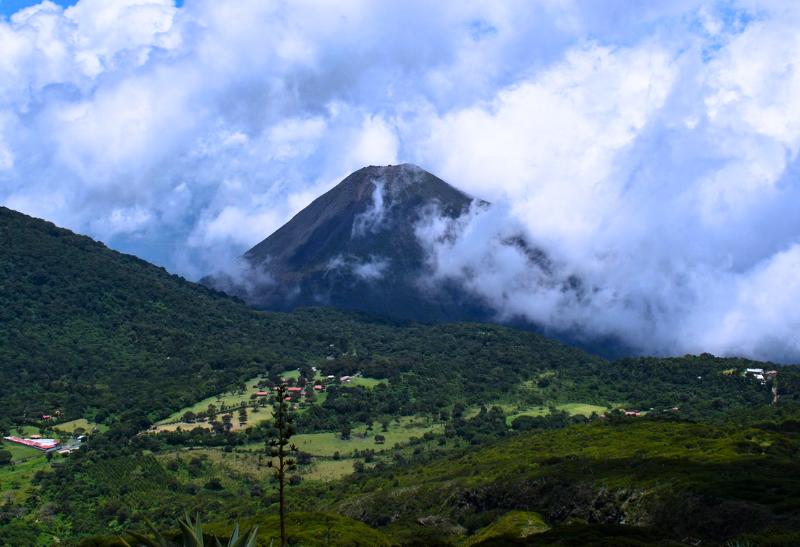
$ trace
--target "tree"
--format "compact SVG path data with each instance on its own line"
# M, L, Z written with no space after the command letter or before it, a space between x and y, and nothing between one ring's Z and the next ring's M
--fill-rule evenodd
M341 438L342 440L346 440L350 439L351 433L351 429L349 425L346 425L342 427L341 432Z
M290 456L297 451L296 445L290 444L290 439L293 435L295 430L289 404L285 399L287 391L285 384L276 386L276 400L273 406L273 418L272 429L266 442L271 461L267 464L274 469L279 488L279 510L281 543L282 547L287 546L287 537L285 527L285 490L287 474L296 468L296 461Z
M376 444L384 444L385 442L385 436L380 434L376 434L378 435L375 435L374 440Z
M6 450L0 450L0 466L10 464L12 460L12 454L10 451Z

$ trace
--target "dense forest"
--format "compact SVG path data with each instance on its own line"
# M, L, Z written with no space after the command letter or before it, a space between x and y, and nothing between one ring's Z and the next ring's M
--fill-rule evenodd
M357 374L365 383L332 382L318 399L295 410L297 428L306 444L289 492L295 544L508 544L522 527L536 531L537 542L590 537L617 545L697 537L712 543L755 534L776 538L797 529L797 472L800 375L794 367L704 355L672 358L632 357L612 362L533 333L487 324L423 325L328 309L306 309L288 313L259 312L226 295L189 282L162 269L50 224L0 207L0 430L56 435L50 415L59 423L80 420L96 425L94 434L70 457L38 457L4 444L0 457L0 544L23 545L55 541L111 546L128 530L144 530L147 521L167 531L186 512L201 514L211 531L223 537L235 522L260 524L265 542L274 528L275 500L264 451L270 421L257 419L258 404L244 407L241 428L181 427L152 433L151 425L204 399L238 391L246 395L245 380L291 372L304 385L322 370L333 379ZM748 367L775 371L768 383L745 373Z

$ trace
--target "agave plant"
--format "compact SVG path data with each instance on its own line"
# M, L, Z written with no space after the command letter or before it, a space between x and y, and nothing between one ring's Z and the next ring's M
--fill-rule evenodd
M151 538L141 533L133 532L127 533L135 540L132 544L120 537L122 544L126 547L206 547L200 518L199 513L193 521L187 514L183 519L179 519L178 524L181 531L181 539L179 543L175 543L167 539L148 522L148 526L155 537ZM258 527L254 526L245 534L240 536L239 526L237 523L230 538L225 546L216 537L208 547L256 547L256 543Z

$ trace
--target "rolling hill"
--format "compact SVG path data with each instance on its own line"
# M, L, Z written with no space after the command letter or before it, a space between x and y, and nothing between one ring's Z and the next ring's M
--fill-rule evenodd
M246 381L292 371L295 378L324 372L336 378L360 373L360 382L333 386L315 403L306 403L296 422L309 453L291 495L293 510L304 508L318 542L328 521L343 538L372 533L377 541L490 544L511 530L534 528L545 539L575 518L594 523L637 524L612 533L662 539L671 520L629 501L630 489L653 488L682 515L713 493L707 516L725 524L728 535L794 526L796 485L788 479L797 450L790 420L778 423L773 415L796 404L800 376L794 368L773 366L780 375L768 385L744 374L745 368L774 365L703 355L667 359L633 358L612 362L537 334L489 324L458 323L429 325L331 309L300 309L290 313L256 311L240 301L44 221L0 207L0 428L60 434L42 414L56 415L59 424L98 423L104 427L77 454L51 461L31 454L0 473L0 542L76 541L113 530L141 529L145 519L164 527L185 511L199 512L222 531L234 519L269 522L274 509L262 455L267 422L217 434L208 429L143 434L151 424L213 396L237 390ZM727 478L739 467L774 494L774 502L731 491L754 483L723 482L713 491L699 487L715 472ZM370 447L374 424L383 424L393 444L355 450L340 438L344 425ZM600 414L619 407L644 409L644 416L604 425ZM734 527L741 510L758 513L759 526ZM697 521L687 521L685 532L720 539ZM336 483L320 477L320 469L339 468ZM772 430L754 422L761 412L775 424ZM578 535L596 533L592 527L567 530ZM436 506L435 499L452 499L458 506ZM773 386L781 404L773 406ZM342 459L350 468L341 474Z

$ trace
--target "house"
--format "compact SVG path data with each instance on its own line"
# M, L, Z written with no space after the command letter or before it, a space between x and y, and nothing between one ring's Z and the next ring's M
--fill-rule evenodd
M60 441L56 439L25 439L13 436L4 437L4 440L15 443L35 448L40 450L47 451L53 449L60 444Z
M642 414L642 412L638 410L627 410L629 411L625 411L625 416L640 417Z
M53 417L50 415L42 415L42 420L49 420Z
M300 387L288 387L287 390L288 392L293 393L297 393L302 392L303 389Z
M323 391L323 389L324 389L322 385L314 385L313 388L316 391Z
M765 383L765 374L764 369L760 368L748 368L744 371L746 376L750 376L757 380L763 384ZM774 371L769 371L772 372Z
M261 390L256 392L256 396L262 397L264 396L268 396L269 394L269 392L265 390Z
M345 383L346 383L350 382L353 378L353 376L346 375L339 378L340 382Z

